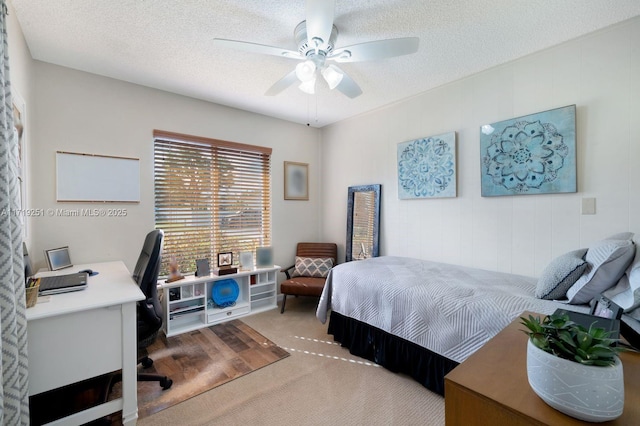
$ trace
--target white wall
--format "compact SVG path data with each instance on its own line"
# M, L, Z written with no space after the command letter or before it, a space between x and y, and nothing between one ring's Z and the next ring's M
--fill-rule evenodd
M33 208L74 208L88 205L55 202L55 151L62 150L137 157L141 159L141 204L115 206L128 208L127 218L35 218L30 221L28 242L35 261L42 265L42 249L69 243L76 262L122 259L132 268L145 233L153 227L152 132L153 128L273 147L273 237L277 263L290 263L297 240L337 241L343 259L346 230L346 199L348 185L382 183L381 254L409 256L536 276L552 257L624 229L640 233L640 23L637 19L464 79L368 114L318 130L152 89L31 60L19 27L10 11L9 28L12 81L26 103L28 114L29 205ZM571 104L577 104L578 164L578 193L486 198L480 197L479 125ZM454 199L397 200L396 146L399 142L450 131L458 133L458 197ZM284 160L310 163L310 202L283 201L283 164ZM587 216L579 214L582 197L596 197L597 215Z
M346 230L346 205L347 187L354 185L382 183L381 254L408 256L533 276L537 276L553 257L614 233L630 230L640 235L640 18L486 71L376 111L322 129L324 189L322 195L323 238L340 243L343 258ZM578 193L484 198L480 196L479 126L485 124L571 104L577 105ZM397 143L451 131L457 131L458 197L449 199L399 200L397 194ZM596 197L596 215L581 215L582 197Z
M272 161L272 208L274 253L276 264L292 264L298 240L318 240L320 225L320 170L318 129L279 120L46 63L34 61L34 83L33 128L30 146L32 155L30 182L31 207L44 210L45 215L32 220L30 230L32 234L31 249L35 261L42 267L44 261L43 250L69 244L74 263L122 259L131 270L135 264L145 236L154 226L153 147L152 131L158 129L273 148ZM141 200L139 204L110 203L105 205L85 203L56 203L55 166L55 151L65 151L139 158L141 171ZM310 164L310 201L284 201L283 196L283 161L296 161ZM102 208L126 208L127 217L79 217L49 216L48 209Z

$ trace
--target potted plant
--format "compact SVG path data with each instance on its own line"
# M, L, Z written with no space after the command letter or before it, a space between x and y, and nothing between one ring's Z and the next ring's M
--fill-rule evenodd
M527 371L529 383L536 394L552 407L568 415L583 420L597 422L612 420L622 415L624 403L624 389L622 364L617 354L624 349L602 328L596 327L592 324L588 329L570 320L568 314L553 314L542 319L531 315L527 318L521 317L522 323L527 329L525 333L529 335L527 351Z

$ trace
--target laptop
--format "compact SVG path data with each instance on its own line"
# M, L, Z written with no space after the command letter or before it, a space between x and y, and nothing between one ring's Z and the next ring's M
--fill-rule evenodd
M23 256L25 272L26 284L28 285L31 280L39 279L40 282L38 294L43 296L48 295L69 292L82 290L87 287L88 275L86 272L82 272L62 275L33 278L33 270L30 258L25 244L23 242ZM69 259L64 259L65 256L62 256L64 262L55 265L59 266L63 263L71 263ZM66 255L68 258L68 249ZM62 269L58 267L57 269Z
M86 272L79 272L77 273L44 277L40 277L40 285L38 294L42 296L75 291L82 290L87 287L88 275Z

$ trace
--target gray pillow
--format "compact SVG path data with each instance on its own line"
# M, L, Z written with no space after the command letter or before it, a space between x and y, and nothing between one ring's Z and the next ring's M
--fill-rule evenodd
M553 300L564 299L569 288L579 279L586 269L588 265L583 258L587 252L587 248L576 250L562 255L552 260L543 271L538 281L535 293L536 298L548 300Z
M622 240L606 239L593 244L588 250L584 259L589 263L587 270L567 292L568 302L572 304L584 304L588 303L597 295L604 292L615 285L618 282L633 259L635 254L635 246L632 240Z

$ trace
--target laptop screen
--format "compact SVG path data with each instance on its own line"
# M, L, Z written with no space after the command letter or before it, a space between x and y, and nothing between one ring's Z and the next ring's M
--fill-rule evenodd
M48 264L50 270L53 271L73 266L70 259L69 250L68 246L59 248L46 250L45 252Z

